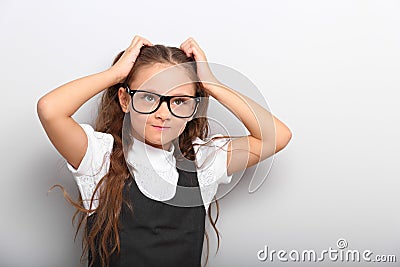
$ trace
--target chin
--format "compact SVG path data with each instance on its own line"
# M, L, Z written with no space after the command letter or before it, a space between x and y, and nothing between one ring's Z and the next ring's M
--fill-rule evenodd
M148 142L154 145L161 146L166 144L170 142L171 140L163 138L162 139L160 138L154 137L156 138L150 138L146 139Z

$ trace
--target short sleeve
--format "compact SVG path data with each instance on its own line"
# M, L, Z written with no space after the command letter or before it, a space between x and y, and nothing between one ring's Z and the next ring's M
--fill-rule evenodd
M205 140L201 140L198 136L193 143L194 145L194 150L196 154L196 159L198 167L198 172L202 174L202 181L204 185L208 185L212 183L217 182L217 184L226 184L231 183L232 175L227 176L227 163L228 147L230 140L229 138L221 138L215 139L208 143L208 141L215 137L222 137L222 134L215 134ZM195 145L197 144L207 144L205 145Z
M90 201L96 186L102 177L107 174L109 167L110 156L113 146L114 139L111 134L94 131L93 126L86 124L79 124L83 129L87 135L88 143L86 152L78 168L76 169L66 161L67 167L72 174L78 186L83 202L85 208L89 209L90 205ZM99 201L95 200L92 205L92 209L96 209ZM96 195L94 199L98 199Z

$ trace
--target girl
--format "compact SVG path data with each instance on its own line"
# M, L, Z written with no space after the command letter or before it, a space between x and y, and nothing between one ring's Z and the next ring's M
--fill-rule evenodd
M82 256L88 254L88 266L200 266L204 235L208 238L204 225L204 220L207 213L219 240L219 233L215 226L219 212L217 201L217 218L212 220L209 203L215 195L218 184L230 182L233 174L265 159L283 149L291 139L291 133L287 126L254 101L219 82L209 68L205 54L193 38L188 38L179 48L154 45L141 36L135 36L127 49L118 54L110 68L104 71L66 83L41 97L37 105L39 118L51 142L67 162L68 169L72 172L80 191L79 203L75 202L64 192L67 200L78 209L72 219L79 213L80 217L77 234L81 225L85 225L82 242L84 246ZM240 119L251 134L230 140L229 136L218 134L208 137L208 122L206 116L209 95L213 97ZM78 124L71 117L84 103L105 89L94 128L87 124ZM188 81L173 89L167 87L169 80L163 80L162 76ZM180 68L174 68L173 75L160 75L170 67L193 62ZM143 86L154 83L153 77L161 77L160 86ZM211 164L202 164L211 154L214 158ZM180 205L171 205L168 201L173 202L179 198ZM180 206L190 198L193 204ZM129 130L127 135L123 133L126 124ZM185 159L186 167L182 168Z

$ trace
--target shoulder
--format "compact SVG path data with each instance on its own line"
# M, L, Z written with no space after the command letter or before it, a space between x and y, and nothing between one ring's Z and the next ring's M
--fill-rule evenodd
M88 141L87 149L81 162L77 169L76 169L66 161L67 167L72 174L78 186L85 208L89 209L90 205L90 200L93 194L94 188L101 178L108 172L110 157L113 147L114 139L111 134L95 131L91 125L87 124L79 124L86 133ZM95 199L92 208L96 208L99 203Z
M93 175L98 171L104 160L105 156L110 154L113 147L114 139L111 134L95 131L91 125L87 124L78 124L82 127L86 134L88 142L86 152L77 170L70 165L68 167L73 174L88 175Z
M195 138L192 143L193 144L194 152L195 152L197 157L201 159L206 159L205 156L211 154L220 152L222 150L227 150L228 144L230 140L230 138L224 138L223 135L218 133L206 138L203 140L198 137Z
M224 138L222 134L218 133L205 138L204 140L197 137L192 141L193 145L202 144L206 143L211 141L215 143L216 142L220 142L221 140L225 142L230 140L230 138Z
M82 123L80 124L79 124L84 130L89 140L97 143L95 144L98 146L105 146L109 147L114 141L114 137L111 134L98 131L95 131L93 127L91 125Z
M206 185L217 182L217 184L224 183L228 183L231 181L232 175L228 176L227 173L227 155L228 145L231 140L232 139L223 137L223 135L218 133L208 137L203 140L198 137L192 142L194 150L196 157L196 164L197 170L199 174L199 183L203 183Z
M110 146L110 143L113 143L114 139L112 135L111 134L102 132L96 131L94 129L91 125L82 123L83 124L79 124L84 130L88 137L89 139L90 137L91 141L95 141L100 144L98 145Z

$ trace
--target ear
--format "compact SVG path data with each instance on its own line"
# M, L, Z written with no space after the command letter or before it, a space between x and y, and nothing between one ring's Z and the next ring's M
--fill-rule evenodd
M130 96L125 90L125 88L121 87L120 87L118 91L119 102L122 110L123 110L124 113L128 113L129 112L129 108Z

